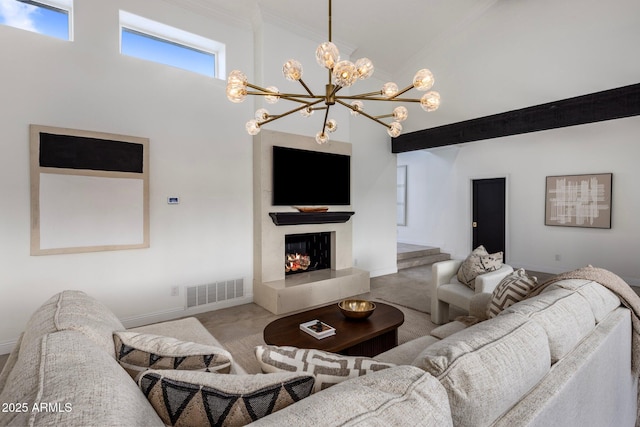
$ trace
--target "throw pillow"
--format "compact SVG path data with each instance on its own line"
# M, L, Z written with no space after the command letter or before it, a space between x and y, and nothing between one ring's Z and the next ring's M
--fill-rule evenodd
M505 309L510 306L525 299L531 290L537 286L537 278L533 276L529 276L522 267L501 280L492 293L492 297L487 310L487 314L489 318L493 318Z
M117 360L124 369L135 379L140 372L149 369L164 369L199 370L208 372L229 373L231 369L232 357L228 351L218 347L190 342L181 341L174 338L150 334L125 331L113 333Z
M346 380L384 369L396 366L390 363L379 362L371 358L356 356L346 356L314 349L300 349L295 347L281 346L257 346L255 350L257 358L263 372L306 372L314 375L316 379L314 393Z
M484 247L481 245L474 249L461 265L457 273L457 277L458 281L470 287L471 289L475 289L475 279L478 275L497 270L502 267L503 261L503 252L498 252L493 254L489 254Z
M170 426L243 426L281 409L310 395L314 384L314 376L289 373L246 375L219 375L205 372L172 370L148 370L140 375L137 381L138 385L163 422Z

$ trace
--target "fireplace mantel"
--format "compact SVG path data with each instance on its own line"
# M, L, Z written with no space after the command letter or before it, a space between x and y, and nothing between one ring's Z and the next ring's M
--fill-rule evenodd
M269 215L272 219L275 225L280 226L292 225L311 224L340 223L346 223L355 212L343 211L345 212L270 212Z

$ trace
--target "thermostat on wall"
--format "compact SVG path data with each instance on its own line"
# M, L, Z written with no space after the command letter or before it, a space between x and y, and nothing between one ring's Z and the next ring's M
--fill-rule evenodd
M167 197L167 203L170 204L179 204L180 202L179 197L175 196L169 196L171 197Z

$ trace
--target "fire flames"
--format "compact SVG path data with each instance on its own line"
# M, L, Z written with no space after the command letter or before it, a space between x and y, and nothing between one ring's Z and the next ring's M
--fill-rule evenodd
M285 259L285 272L288 272L302 270L308 270L310 263L310 256L302 254L297 253L293 254L286 254Z

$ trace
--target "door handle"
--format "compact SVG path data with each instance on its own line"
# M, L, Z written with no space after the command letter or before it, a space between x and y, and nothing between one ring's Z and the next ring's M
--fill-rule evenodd
M478 225L476 221L473 221L472 223L472 227L475 228L477 228Z

